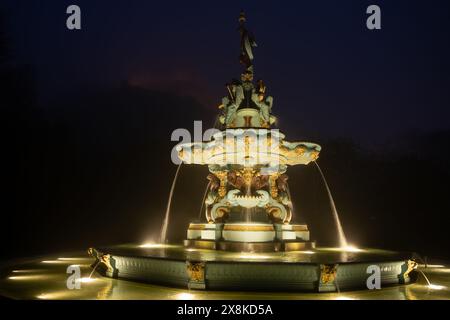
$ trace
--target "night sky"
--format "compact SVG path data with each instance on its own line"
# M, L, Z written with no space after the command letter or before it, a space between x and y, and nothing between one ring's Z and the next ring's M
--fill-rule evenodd
M241 68L238 62L239 38L237 30L237 18L241 8L247 12L248 26L254 33L259 45L255 54L255 77L264 79L275 99L274 112L280 116L280 124L283 128L332 136L346 136L367 143L381 143L388 139L408 132L448 128L450 124L450 77L450 45L448 36L450 13L448 1L287 1L224 1L212 3L205 1L56 1L3 1L2 5L13 42L14 54L19 61L33 65L38 84L38 95L44 106L46 101L69 91L92 86L104 87L124 82L145 87L158 87L192 95L208 108L215 108L224 94L224 83L240 75ZM70 4L80 5L82 12L82 31L70 31L65 27L66 7ZM365 25L367 15L365 11L369 4L379 4L382 11L382 30L369 31Z
M352 243L364 246L416 251L422 254L450 259L449 218L450 168L450 4L448 0L418 1L395 0L385 1L181 1L38 1L7 0L0 3L0 90L3 184L7 190L0 204L0 241L9 245L0 256L15 257L74 249L84 249L94 245L144 241L158 234L176 166L170 161L170 153L175 143L169 140L173 130L182 127L193 131L193 120L205 120L204 129L212 124L222 97L226 94L225 83L240 76L238 19L241 9L246 12L248 28L254 33L258 46L255 50L255 78L264 80L274 100L273 111L289 141L310 140L323 146L319 161L332 190L344 227ZM289 169L289 184L299 222L306 222L319 245L335 245L335 233L326 191L314 166L297 166ZM188 223L198 217L208 172L206 167L184 166L175 190L168 240L182 241ZM382 14L382 30L366 29L366 8L372 4L380 5ZM66 29L66 9L71 3L81 6L82 30Z

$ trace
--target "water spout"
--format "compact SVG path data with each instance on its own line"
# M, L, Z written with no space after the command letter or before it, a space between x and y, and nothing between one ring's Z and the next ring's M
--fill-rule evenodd
M176 171L172 184L169 195L166 211L164 220L162 226L160 236L160 240L161 244L166 242L167 231L171 206L172 199L174 190L178 176L182 163L180 163Z
M93 269L90 274L88 278L89 279L91 279L96 269L100 263L100 260L97 260L93 268Z
M427 283L427 286L430 286L428 287L432 286L432 285L428 278L422 270L415 269L417 270L415 271L418 271L424 278Z
M432 284L429 280L428 278L422 270L416 269L424 278L427 283L427 285L428 289L437 290L447 289L445 288L447 287L440 285Z
M324 175L319 165L315 160L314 162L321 176L327 191L329 198L330 204L335 222L339 239L339 244L341 248L345 248L349 247L347 241L342 225L340 221L339 217L333 198L330 190Z

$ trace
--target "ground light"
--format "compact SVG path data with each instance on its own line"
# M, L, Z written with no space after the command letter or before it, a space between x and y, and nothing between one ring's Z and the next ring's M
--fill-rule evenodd
M145 243L138 246L141 248L167 248L171 246L167 244L157 243Z
M174 298L177 300L193 300L195 299L195 295L190 293L184 292L182 293L176 294Z
M351 245L349 245L340 249L344 250L342 251L349 252L362 252L363 250Z
M446 289L446 287L441 285L431 284L430 284L426 286L429 287L427 288L434 290L442 290Z

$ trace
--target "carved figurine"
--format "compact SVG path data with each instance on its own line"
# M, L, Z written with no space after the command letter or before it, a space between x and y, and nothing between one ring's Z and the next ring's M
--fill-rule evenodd
M248 31L245 27L246 18L244 12L241 12L239 19L239 31L241 35L241 46L240 61L248 71L253 72L253 66L252 61L254 58L252 48L257 46L255 39L252 33Z
M228 183L235 188L241 190L241 189L245 183L243 178L234 171L229 171L227 179L228 179Z

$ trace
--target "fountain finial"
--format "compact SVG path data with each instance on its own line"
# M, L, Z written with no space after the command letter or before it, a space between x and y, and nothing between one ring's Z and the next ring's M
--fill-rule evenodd
M253 64L252 62L254 58L252 48L257 46L255 39L252 33L247 30L245 26L246 19L244 11L241 11L239 18L239 30L241 37L241 43L240 62L245 68L245 69L242 75L244 77L253 78Z
M239 18L239 23L242 24L246 22L245 12L242 10L241 10Z
M245 68L241 75L240 80L233 79L230 83L226 84L228 95L222 98L222 102L219 108L222 109L222 115L219 116L219 122L226 128L269 128L275 121L275 117L271 115L271 111L273 102L273 98L267 94L267 89L263 81L259 79L254 85L253 55L252 48L257 46L253 34L246 29L245 25L247 18L242 10L239 17L239 31L241 36L240 55L240 62Z

